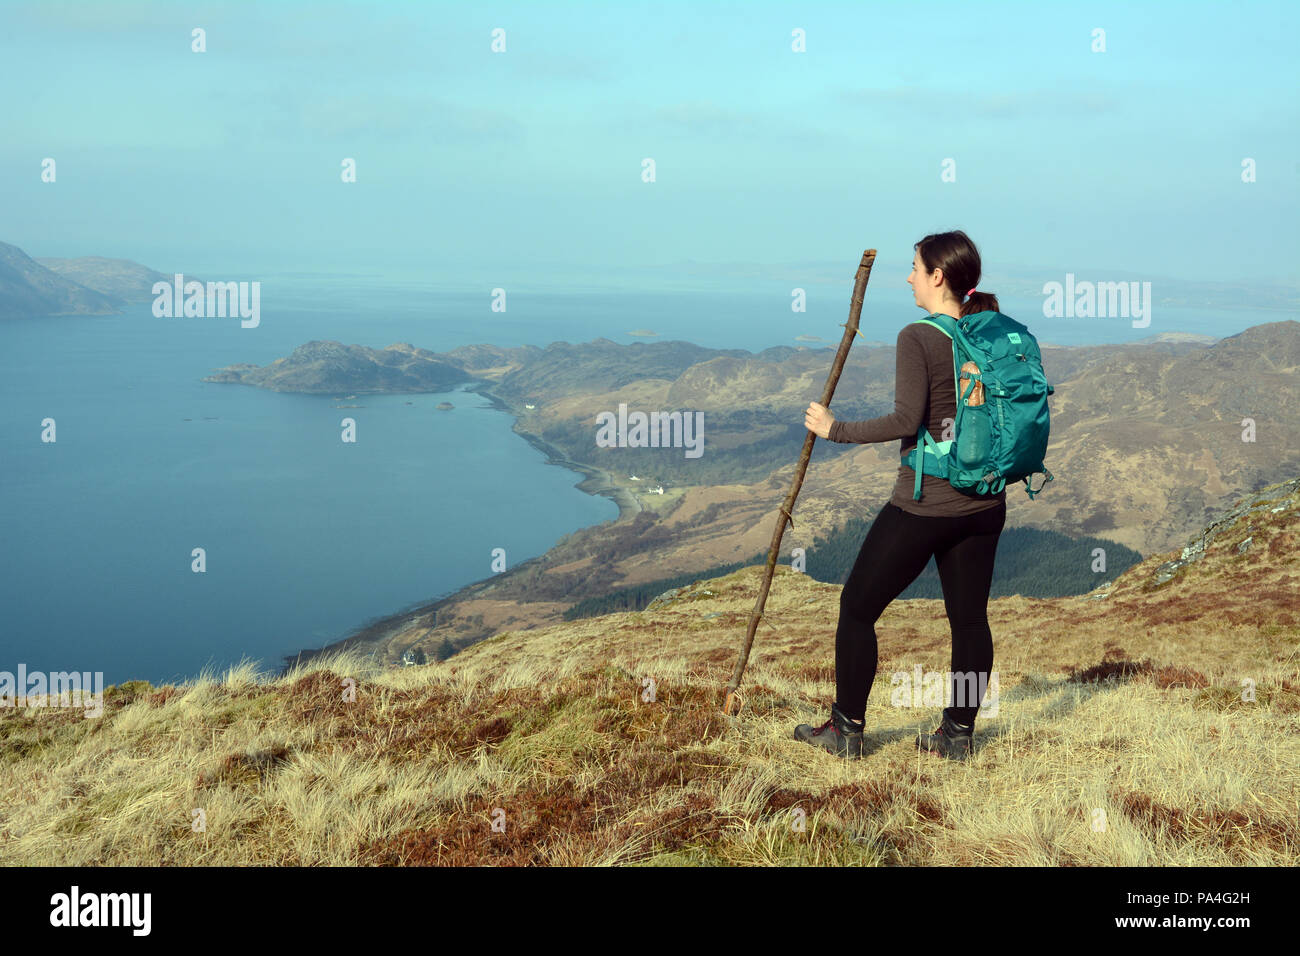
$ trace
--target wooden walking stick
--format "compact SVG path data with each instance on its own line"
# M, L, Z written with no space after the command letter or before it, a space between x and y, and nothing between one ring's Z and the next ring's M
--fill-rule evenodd
M734 715L739 712L739 686L750 652L771 584L781 542L787 521L793 526L792 509L801 487L817 435L810 431L806 435L790 491L781 507L769 550L765 573L740 651L727 689L723 710L725 715ZM856 275L848 320L844 325L845 330L826 383L820 404L828 408L858 328L866 287L876 254L875 248L864 252Z

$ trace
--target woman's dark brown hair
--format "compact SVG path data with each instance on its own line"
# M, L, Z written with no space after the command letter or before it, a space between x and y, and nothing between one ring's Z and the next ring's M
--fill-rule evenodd
M914 245L927 274L938 268L942 270L945 282L961 305L961 316L984 311L1001 311L995 294L977 289L972 296L966 297L965 292L976 287L981 274L981 260L975 245L963 231L955 231L928 235Z

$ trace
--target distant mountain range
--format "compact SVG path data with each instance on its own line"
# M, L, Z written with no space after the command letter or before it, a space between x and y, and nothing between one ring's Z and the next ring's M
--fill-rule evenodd
M514 430L554 460L589 476L580 488L612 497L621 505L619 520L574 532L544 555L410 613L379 621L356 638L374 646L419 631L458 648L503 628L545 625L585 598L747 559L766 547L803 441L802 410L821 393L834 350L781 346L758 352L711 349L680 341L620 344L603 339L512 348L476 344L440 353L404 346L375 349L316 341L267 366L232 366L207 378L291 391L340 394L382 391L437 391L456 378L515 417ZM1300 428L1291 412L1300 397L1300 321L1264 323L1223 339L1162 333L1140 343L1042 348L1045 372L1056 390L1050 401L1052 434L1046 461L1056 480L1031 502L1020 483L1008 490L1008 525L1110 540L1144 554L1168 549L1230 501L1300 472ZM809 546L852 518L870 516L887 500L899 466L897 442L857 446L818 442L797 507L790 546ZM622 405L634 410L701 411L707 424L704 456L686 459L680 448L601 447L595 443L596 416ZM832 408L837 418L857 421L893 411L895 349L854 347L839 383Z
M680 341L619 344L603 337L587 343L509 348L477 344L439 353L404 345L381 350L315 341L264 367L238 364L204 379L323 394L437 391L466 381L516 416L516 431L558 452L552 456L617 475L634 473L676 489L730 486L736 493L722 511L774 508L785 481L776 474L793 462L803 439L802 411L823 387L833 350L779 346L755 354L739 349L712 349ZM1300 398L1300 321L1265 323L1224 339L1161 333L1142 343L1043 348L1044 369L1056 392L1051 401L1052 441L1046 463L1057 478L1046 494L1017 515L1024 523L1074 535L1104 535L1140 551L1167 546L1226 499L1300 471L1300 432L1288 411ZM603 448L593 441L597 413L616 411L622 402L634 409L703 411L708 419L708 454L688 460L678 448ZM822 442L812 467L827 470L819 488L804 493L799 508L811 512L824 494L827 513L844 516L844 507L868 490L888 488L898 467L896 442L859 447ZM894 347L854 349L841 377L833 408L837 418L857 421L893 411ZM715 565L751 554L729 541L730 554L713 555ZM820 532L830 530L820 515L807 521ZM1243 440L1250 419L1258 437Z
M131 302L149 301L153 298L152 287L156 281L171 281L172 277L129 260L97 257L33 259L17 246L0 242L0 320L38 316L82 314L112 314Z
M110 296L74 281L36 262L16 246L0 243L0 318L63 314L105 314L117 311L120 303Z
M76 258L37 258L37 263L67 279L124 303L150 301L154 299L153 284L159 281L171 283L175 277L157 271L130 260L88 256Z

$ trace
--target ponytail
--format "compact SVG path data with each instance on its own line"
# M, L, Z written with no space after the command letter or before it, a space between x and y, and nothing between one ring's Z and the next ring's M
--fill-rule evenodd
M961 315L964 316L985 311L1000 312L999 304L996 295L990 292L974 291L961 306Z

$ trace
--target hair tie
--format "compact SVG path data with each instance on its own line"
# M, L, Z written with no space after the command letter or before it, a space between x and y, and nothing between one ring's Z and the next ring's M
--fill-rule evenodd
M972 289L967 292L965 296L969 297L976 291L974 287L972 287Z

